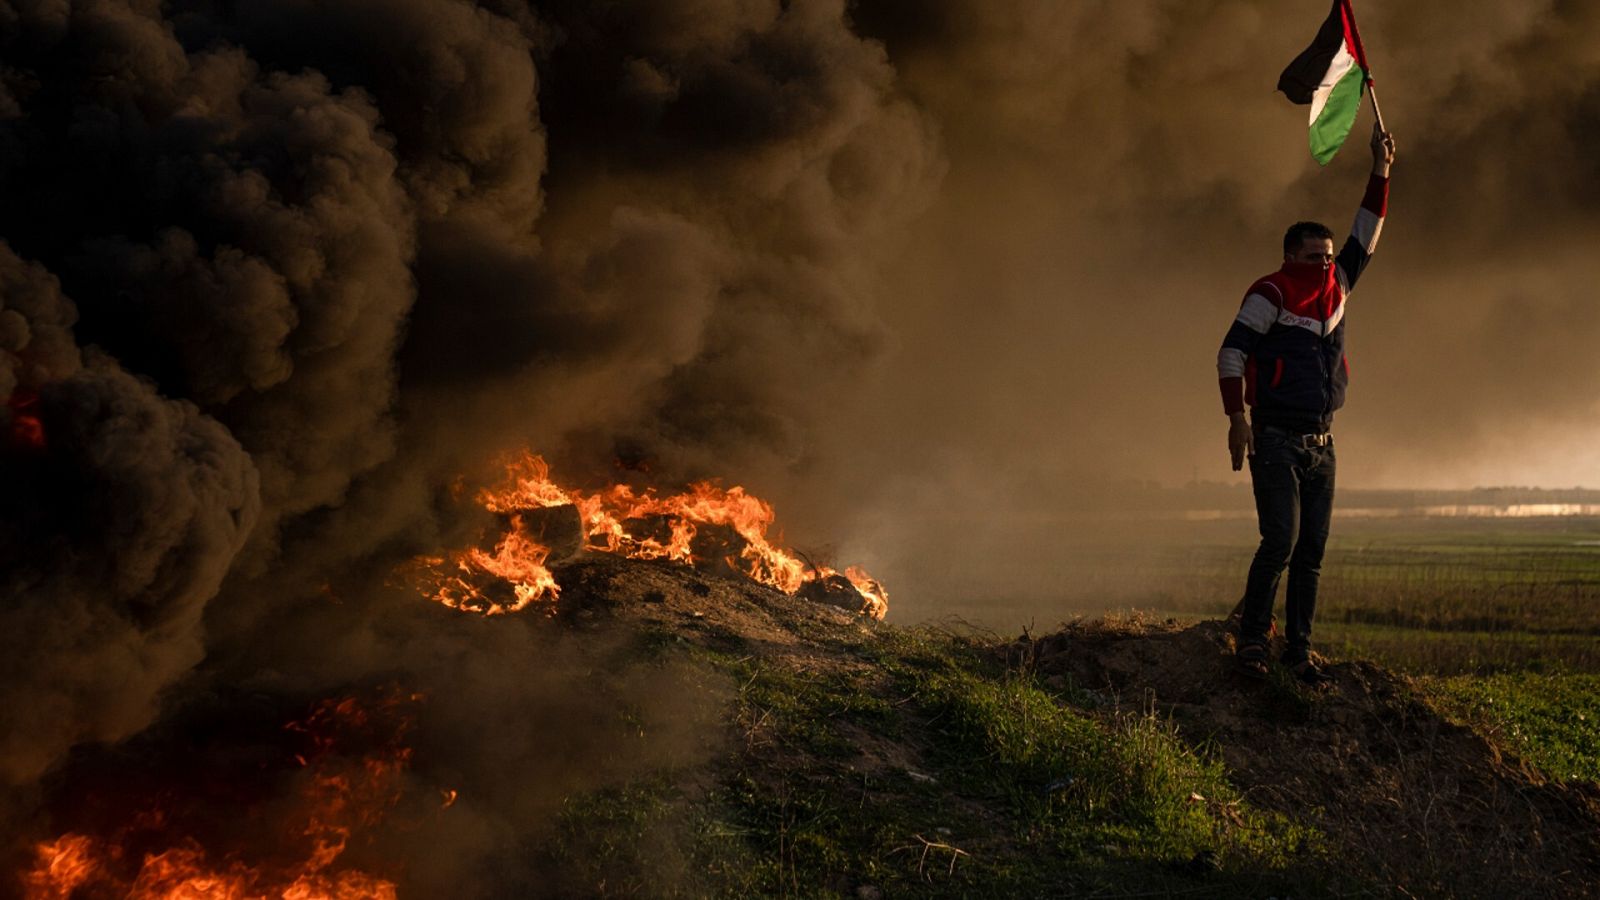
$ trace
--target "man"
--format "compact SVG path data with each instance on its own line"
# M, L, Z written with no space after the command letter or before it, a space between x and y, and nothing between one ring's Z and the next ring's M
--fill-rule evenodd
M1218 354L1218 371L1224 408L1230 419L1228 443L1235 472L1248 455L1261 541L1249 570L1241 611L1237 665L1247 676L1266 677L1269 633L1278 583L1286 564L1289 570L1286 604L1286 650L1280 661L1302 682L1318 688L1330 679L1310 659L1310 641L1321 563L1330 527L1335 478L1335 453L1330 429L1333 413L1342 406L1349 372L1344 345L1345 302L1370 259L1381 230L1387 202L1389 170L1396 152L1392 136L1374 125L1372 140L1373 170L1351 234L1335 257L1332 231L1317 222L1298 222L1284 235L1282 268L1252 284Z

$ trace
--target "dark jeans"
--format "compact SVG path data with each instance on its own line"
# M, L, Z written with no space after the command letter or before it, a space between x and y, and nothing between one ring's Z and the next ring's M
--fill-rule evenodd
M1257 430L1250 466L1261 540L1248 574L1241 627L1242 636L1265 638L1269 631L1278 584L1286 564L1289 570L1286 603L1287 662L1305 660L1309 649L1321 564L1330 528L1335 482L1335 456L1333 446L1302 448L1299 438L1273 431Z

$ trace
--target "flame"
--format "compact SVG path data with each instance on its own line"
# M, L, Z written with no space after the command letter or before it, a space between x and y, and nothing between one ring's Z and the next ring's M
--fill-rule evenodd
M845 575L862 595L866 602L865 614L880 620L884 618L888 609L888 593L881 583L874 579L860 566L848 566L845 571Z
M36 848L38 862L34 870L24 876L24 889L29 900L66 900L74 890L92 879L98 866L99 849L92 838L78 834L66 834L53 841L40 843Z
M44 450L47 444L44 426L38 412L39 395L35 392L24 388L17 388L5 403L10 413L10 420L8 442L14 447L32 450Z
M833 569L809 564L794 553L778 547L768 535L776 519L772 506L739 486L724 488L710 482L697 482L681 493L661 495L651 488L640 491L621 483L590 493L557 485L542 457L525 450L509 459L502 482L479 492L476 499L485 510L510 516L510 527L489 554L476 547L442 556L420 556L407 566L412 582L427 596L444 605L489 615L515 612L539 601L555 601L560 589L547 566L550 549L527 536L522 515L534 509L573 506L580 517L583 549L641 559L663 559L690 565L699 564L692 545L704 526L729 528L741 538L742 546L724 562L756 581L792 595L811 582L839 574ZM851 567L844 573L861 597L863 614L880 619L887 613L887 591L860 567ZM665 538L637 534L630 523L664 518L668 532ZM483 592L497 580L511 585L514 600L499 602Z
M354 869L332 871L358 829L374 827L399 800L401 778L412 754L402 740L412 721L405 708L421 699L418 695L395 692L373 704L350 698L318 702L305 718L285 724L285 729L304 735L308 747L293 759L308 771L295 807L300 813L281 830L287 843L298 848L303 861L286 869L246 864L237 853L209 853L194 835L168 835L169 817L158 807L133 816L125 827L105 838L72 832L34 846L35 866L22 879L25 900L69 900L80 888L95 895L145 900L396 900L396 886L388 880ZM351 737L378 733L382 745L355 761L339 754L338 745ZM128 849L137 845L155 847L140 854Z
M68 900L79 887L113 884L112 895L134 900L263 900L272 896L286 900L397 900L394 884L357 871L347 871L330 876L308 871L284 886L264 885L260 874L239 863L211 866L205 851L191 841L156 854L147 854L131 884L114 884L102 870L119 857L116 846L81 835L66 835L54 842L38 845L39 866L23 880L27 900Z
M447 607L489 615L499 615L518 611L537 601L557 599L560 587L545 564L550 549L521 534L521 518L513 516L511 529L497 542L491 554L476 548L453 552L447 556L420 556L407 567L411 580L426 595ZM485 593L486 588L497 583L496 579L511 586L511 597L502 602Z

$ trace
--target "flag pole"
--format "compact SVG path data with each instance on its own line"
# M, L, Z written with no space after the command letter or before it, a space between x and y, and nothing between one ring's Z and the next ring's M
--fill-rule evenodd
M1376 96L1374 84L1355 19L1351 0L1336 0L1348 24L1358 63L1364 71L1366 88L1370 97L1377 125L1380 131L1387 133Z

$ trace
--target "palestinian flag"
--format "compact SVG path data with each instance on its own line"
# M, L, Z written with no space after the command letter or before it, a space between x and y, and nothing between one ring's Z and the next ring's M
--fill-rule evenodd
M1294 59L1279 77L1278 88L1295 104L1310 104L1310 150L1319 164L1326 165L1341 147L1354 124L1367 80L1367 63L1349 0L1334 0L1331 12L1319 30L1311 46Z

